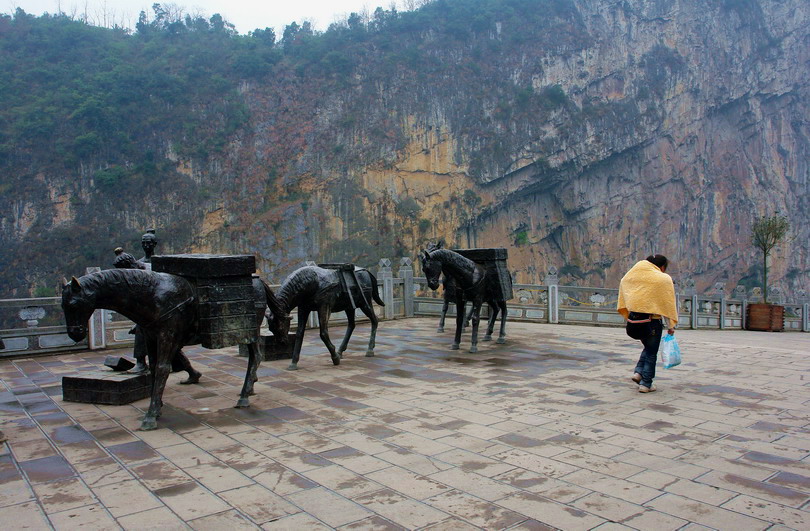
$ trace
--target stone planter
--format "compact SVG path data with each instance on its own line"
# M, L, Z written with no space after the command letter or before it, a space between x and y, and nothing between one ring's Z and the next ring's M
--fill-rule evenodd
M760 303L755 304L748 304L747 308L746 327L747 330L763 331L784 331L784 307L779 305Z

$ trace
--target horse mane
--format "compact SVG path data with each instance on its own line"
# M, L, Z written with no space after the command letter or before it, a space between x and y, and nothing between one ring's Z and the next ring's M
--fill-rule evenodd
M434 257L442 262L454 265L460 268L471 271L475 269L475 262L451 250L440 248L432 251L428 251L429 256L432 258Z
M287 314L286 310L285 312L280 301L268 284L264 280L260 279L262 284L263 285L267 300L267 304L274 317L281 317Z
M314 282L317 287L318 283L318 277L315 266L304 266L292 272L283 282L275 296L281 308L291 308L297 298L304 294L308 285ZM279 315L286 315L289 311L285 311Z
M153 272L144 270L115 268L88 274L81 277L80 282L81 287L88 291L97 292L103 289L111 289L117 286L121 286L128 291L154 291L158 282L157 277Z

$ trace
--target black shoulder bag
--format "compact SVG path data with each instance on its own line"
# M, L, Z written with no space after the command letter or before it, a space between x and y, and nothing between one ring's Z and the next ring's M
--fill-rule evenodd
M629 337L638 340L644 340L653 334L653 329L651 315L652 314L635 312L629 312L626 327L626 332Z

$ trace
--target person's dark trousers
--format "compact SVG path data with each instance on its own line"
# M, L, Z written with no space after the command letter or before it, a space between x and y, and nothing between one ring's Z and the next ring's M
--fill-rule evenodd
M662 320L658 319L652 319L652 325L653 333L645 339L641 341L644 347L635 369L635 373L639 373L641 377L640 385L646 387L651 387L654 378L658 351L662 335L663 327Z
M146 340L142 331L139 326L135 326L133 329L135 335L133 355L136 361L136 366L133 370L134 372L143 374L148 372L148 368L146 359L147 357L147 353Z

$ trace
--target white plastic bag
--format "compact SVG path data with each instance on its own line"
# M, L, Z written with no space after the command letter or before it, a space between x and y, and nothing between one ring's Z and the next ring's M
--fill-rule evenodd
M666 334L662 341L662 359L665 370L679 365L681 362L681 353L680 348L674 335Z

